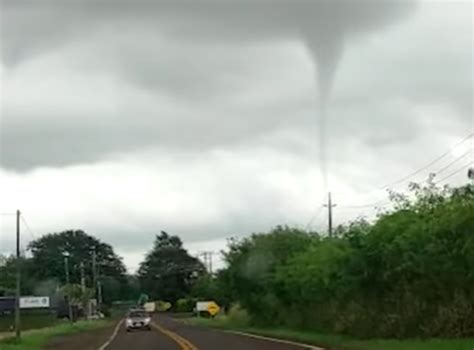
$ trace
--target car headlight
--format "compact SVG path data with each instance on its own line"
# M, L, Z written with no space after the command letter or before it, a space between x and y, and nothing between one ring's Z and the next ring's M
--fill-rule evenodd
M145 318L144 320L145 324L149 324L151 320L151 318L147 317L149 318Z
M126 325L128 326L132 325L132 320L128 319L126 321Z

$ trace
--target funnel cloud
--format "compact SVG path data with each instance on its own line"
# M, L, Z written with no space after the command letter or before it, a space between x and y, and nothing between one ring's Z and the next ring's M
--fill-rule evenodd
M328 188L332 190L335 227L360 215L370 218L377 214L370 204L387 201L386 193L375 189L416 171L474 131L473 103L472 1L313 0L240 0L181 0L166 1L138 0L0 0L0 212L9 214L20 208L35 236L77 227L115 246L132 272L160 229L180 236L191 251L218 250L225 248L226 238L264 231L281 223L326 231L328 219L320 205L326 201ZM423 182L429 174L450 165L444 172L445 176L471 161L450 153L440 161L393 189L403 192L410 181ZM15 252L15 220L3 215L0 219L0 255ZM446 185L463 185L467 180L464 170L446 180ZM248 273L262 269L257 256ZM25 229L25 245L33 238Z
M307 48L317 68L317 83L319 94L319 106L317 116L320 162L326 185L328 176L327 163L327 107L337 68L347 42L353 37L378 30L406 16L414 7L412 1L221 1L164 1L152 2L144 1L132 2L99 0L95 1L47 1L38 3L2 0L2 46L1 55L4 65L13 69L36 57L94 36L107 31L116 31L121 35L126 35L129 28L142 27L153 34L157 41L164 36L175 39L183 45L199 42L203 45L218 45L224 43L229 47L248 42L294 40L300 40ZM2 162L8 167L14 167L15 159L19 159L22 168L28 167L28 160L23 160L12 154L7 142L12 138L2 132L3 153ZM114 142L103 142L103 153L112 152L121 147ZM87 160L89 146L85 146L78 154L85 153L80 159ZM145 51L146 59L152 63L155 58L158 65L160 57L149 56ZM5 126L9 125L9 114L3 111ZM155 78L149 76L139 82L145 84ZM43 162L47 160L49 151L40 156ZM137 63L133 69L140 69Z

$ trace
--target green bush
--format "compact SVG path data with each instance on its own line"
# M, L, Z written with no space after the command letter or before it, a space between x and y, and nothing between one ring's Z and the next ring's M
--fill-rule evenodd
M231 324L237 327L244 327L249 325L250 319L247 311L242 308L239 304L235 304L230 307L227 316L228 319Z
M177 300L174 306L174 311L180 313L186 313L193 312L195 307L196 302L195 299L186 298L182 298Z
M230 297L244 307L252 324L272 327L285 326L339 333L365 338L372 337L474 337L474 186L470 185L455 189L439 188L428 182L427 186L411 185L415 200L408 200L405 196L394 195L394 210L381 214L373 224L362 220L337 228L335 237L330 239L287 227L278 227L267 234L256 234L242 241L232 241L226 257L228 267L216 283L224 285Z

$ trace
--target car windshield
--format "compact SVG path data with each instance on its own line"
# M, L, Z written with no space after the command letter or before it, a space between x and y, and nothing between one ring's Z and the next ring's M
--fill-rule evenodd
M148 317L148 314L146 312L140 311L134 311L129 313L129 318L144 318Z

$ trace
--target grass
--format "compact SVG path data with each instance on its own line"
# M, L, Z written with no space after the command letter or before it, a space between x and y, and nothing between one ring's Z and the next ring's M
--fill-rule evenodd
M36 330L32 330L24 332L19 343L13 338L5 339L0 342L0 350L40 350L46 344L48 340L56 336L68 335L106 327L110 325L112 321L104 320L97 321L80 321L73 324L65 323L51 327Z
M48 327L58 324L60 321L56 316L56 315L50 312L30 312L28 313L22 312L21 318L22 328L26 330L33 329ZM14 324L14 314L4 315L0 316L0 332L8 332Z
M195 318L186 320L186 322L195 325L247 332L249 333L306 343L337 350L474 350L474 339L438 339L416 340L418 339L402 340L383 339L377 340L361 340L343 336L335 335L322 334L310 331L306 331L282 329L273 329L259 328L237 325L224 316L213 319Z

